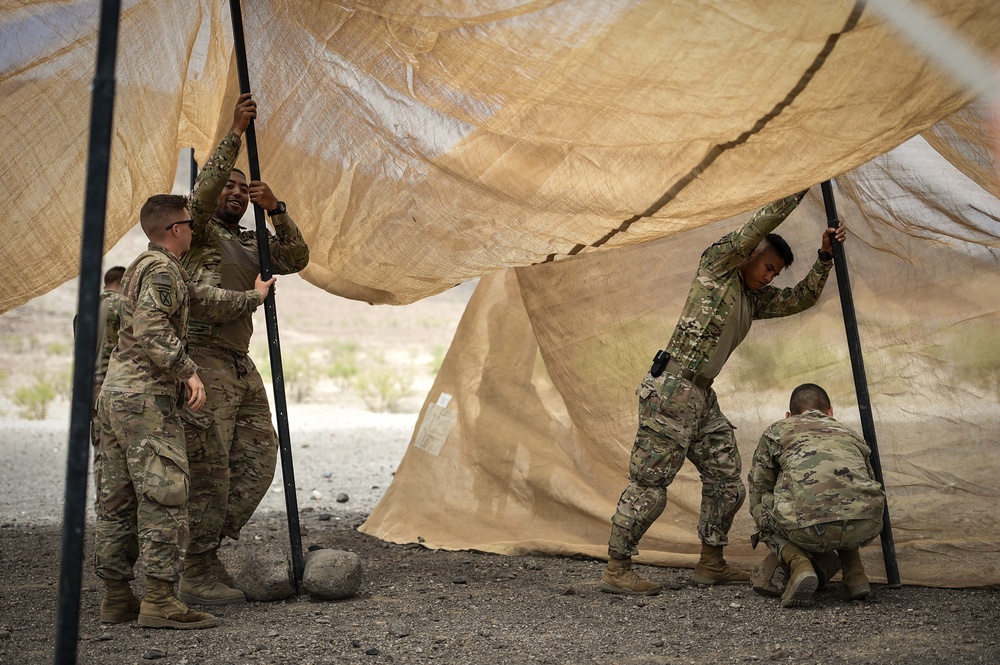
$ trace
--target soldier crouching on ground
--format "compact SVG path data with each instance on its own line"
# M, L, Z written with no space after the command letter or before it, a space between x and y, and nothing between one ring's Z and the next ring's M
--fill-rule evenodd
M238 292L193 285L176 258L191 246L192 226L185 196L157 195L147 200L140 211L140 223L151 244L130 266L122 279L119 338L109 362L98 405L100 427L99 440L102 468L97 493L96 572L107 584L101 607L101 622L118 623L136 618L143 627L200 628L219 625L214 615L190 610L173 595L188 537L187 504L190 479L180 409L185 384L188 405L196 409L205 403L205 389L185 348L189 313L228 320L252 311L262 303L274 280L257 280L253 290ZM128 547L137 537L146 575L146 593L140 604L128 583L134 576L135 553Z
M629 484L621 496L612 522L608 563L598 587L609 593L653 595L662 591L662 586L644 579L631 569L631 557L637 554L638 542L666 507L667 489L687 457L695 464L704 486L698 532L703 548L691 579L693 583L711 585L750 579L747 573L725 562L723 552L734 517L746 497L741 477L741 462L731 423L722 413L711 384L756 319L781 317L801 312L817 302L833 264L831 235L843 242L846 232L842 224L838 229L824 229L818 259L804 279L792 288L781 289L769 285L784 267L792 265L793 255L785 240L773 232L797 206L807 190L772 203L758 211L744 227L723 237L703 253L679 321L665 350L659 351L637 392L639 399L639 424L629 464Z
M814 567L813 559L836 550L843 572L841 591L845 598L855 600L866 598L870 589L858 550L881 533L885 496L881 484L876 481L870 461L871 450L859 435L834 419L829 397L823 388L814 384L803 384L793 390L786 418L771 425L760 438L749 475L750 510L759 530L751 539L755 547L760 539L789 569L788 580L781 602L784 607L800 606L810 602L819 582L817 574L821 562Z

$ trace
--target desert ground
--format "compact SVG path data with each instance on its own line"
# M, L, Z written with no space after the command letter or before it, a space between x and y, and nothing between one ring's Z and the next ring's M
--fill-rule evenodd
M296 276L278 281L278 308L284 354L306 361L285 374L292 394L289 416L303 547L351 550L363 558L366 576L357 596L342 602L320 602L303 595L275 603L254 603L217 609L223 625L208 630L180 631L141 629L134 622L107 626L97 622L102 586L92 569L93 537L90 501L80 609L78 663L120 665L160 660L166 663L613 663L1000 663L999 591L876 587L866 602L843 603L834 582L811 607L789 610L741 585L702 588L688 584L690 570L646 567L640 572L665 584L663 595L641 599L603 594L596 587L602 564L586 558L508 557L476 552L450 552L382 542L356 531L383 494L405 450L420 407L472 289L469 284L405 308L372 307L321 293ZM5 462L0 478L0 663L31 664L53 662L58 591L68 423L67 386L72 349L70 322L76 303L75 285L71 282L0 317L0 348L5 358L0 389L0 452ZM242 538L223 547L222 558L235 570L260 545L288 546L281 473ZM105 264L126 263L142 245L141 238L126 236ZM372 380L389 370L406 379L394 385ZM41 418L36 409L51 383L53 393ZM36 392L15 395L23 386L35 386Z

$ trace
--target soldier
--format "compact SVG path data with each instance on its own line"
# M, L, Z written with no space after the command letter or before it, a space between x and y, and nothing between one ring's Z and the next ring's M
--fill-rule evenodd
M871 451L860 436L835 420L829 398L824 389L814 384L803 384L793 390L786 418L771 425L760 438L748 477L751 513L759 530L752 538L754 546L761 539L789 569L788 583L781 600L783 607L803 605L810 601L819 581L812 557L836 550L843 572L841 591L850 600L864 599L871 590L859 554L859 548L874 539L881 531L885 496L881 484L875 480L870 460Z
M190 247L192 227L184 196L160 195L149 198L140 211L140 223L151 244L126 270L121 291L119 341L111 355L99 402L101 473L97 489L96 570L107 586L101 606L101 622L117 623L138 617L139 624L147 627L198 628L218 625L218 619L209 614L193 611L174 597L173 586L178 577L187 535L187 499L190 480L179 409L184 396L181 385L187 385L187 407L197 410L205 403L205 391L196 366L184 350L190 311L227 320L251 312L262 302L274 280L256 280L253 290L241 293L193 285L176 258ZM130 588L135 558L128 545L138 539L146 574L146 593L140 605Z
M746 336L754 319L782 317L810 308L819 298L833 264L831 235L843 242L845 227L824 230L818 258L805 278L793 288L778 289L769 284L795 258L783 238L772 232L797 206L806 190L765 206L742 228L723 237L704 252L681 315L666 349L658 352L639 389L639 424L629 464L629 484L622 494L612 521L608 563L598 587L609 593L656 595L663 587L644 579L631 569L631 559L642 536L665 509L667 488L687 457L698 468L703 488L698 534L703 547L691 581L707 585L749 580L748 574L728 564L722 554L734 516L745 499L745 489L740 478L741 462L732 426L720 410L712 384L733 351Z
M245 602L245 596L217 556L223 536L236 539L270 486L276 467L278 445L263 381L248 352L253 328L252 317L248 314L221 326L193 316L189 338L191 356L199 367L206 386L207 402L201 413L185 407L182 412L193 482L189 502L191 537L179 588L179 597L188 603L217 604ZM249 182L241 171L233 169L243 133L256 115L255 102L245 93L238 98L231 129L198 176L190 201L195 234L191 249L181 260L196 282L234 290L246 289L260 269L257 233L241 229L240 221L251 201L266 210L277 235L267 238L274 273L285 274L301 271L308 263L309 249L283 204L263 181Z

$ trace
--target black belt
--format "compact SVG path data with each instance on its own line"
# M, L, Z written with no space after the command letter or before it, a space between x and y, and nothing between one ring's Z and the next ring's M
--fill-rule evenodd
M672 373L692 383L698 387L704 389L708 389L712 384L714 379L703 376L681 366L677 361L670 359L666 364L665 371Z

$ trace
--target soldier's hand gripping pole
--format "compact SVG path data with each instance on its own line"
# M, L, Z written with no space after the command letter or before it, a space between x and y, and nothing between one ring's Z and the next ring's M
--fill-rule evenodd
M871 451L871 461L876 480L886 487L883 476L877 444L871 406L849 276L843 245L831 236L838 285L862 427L863 435ZM901 586L887 501L883 513L883 527L880 538L888 585L894 589ZM832 181L828 180L821 184L828 226L836 229L840 223L833 192Z
M265 301L265 315L275 406L283 482L294 576L297 585L301 584L304 566L287 413L274 293L273 288ZM230 0L231 15L238 74L241 94L251 92L250 86L240 0ZM269 251L268 232L265 222L264 210L258 205L254 204L261 276L266 280L272 276ZM255 132L255 124L252 119L245 132L251 182L261 179Z

